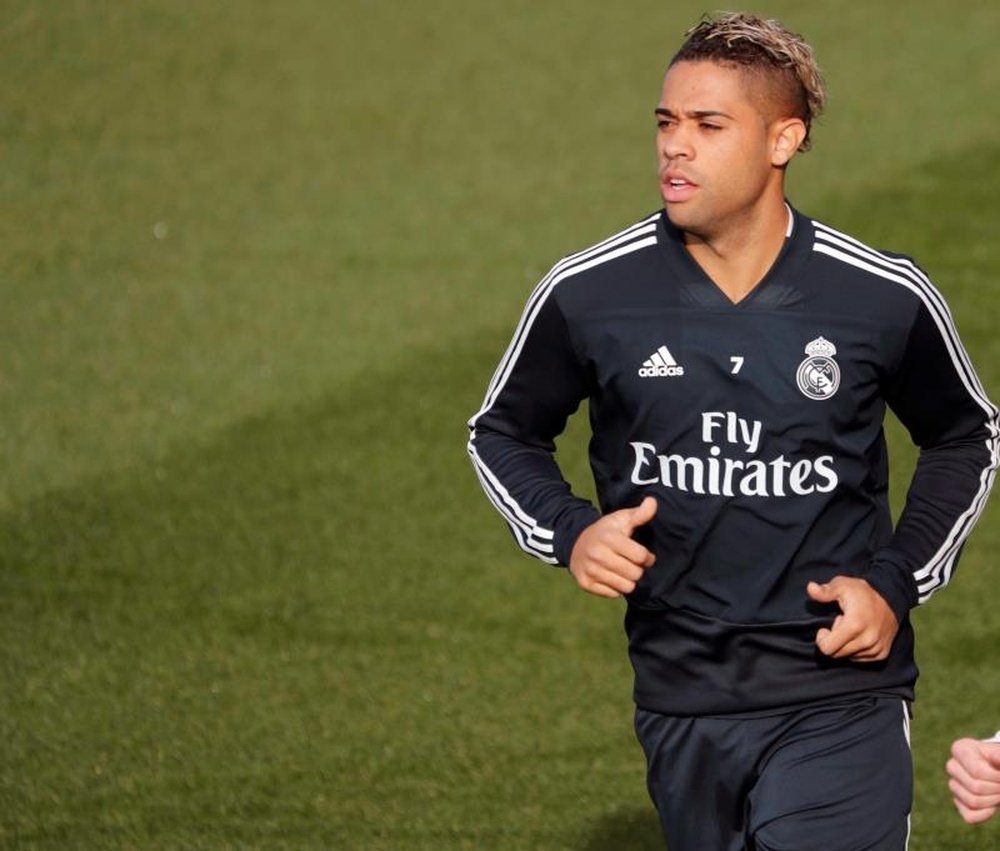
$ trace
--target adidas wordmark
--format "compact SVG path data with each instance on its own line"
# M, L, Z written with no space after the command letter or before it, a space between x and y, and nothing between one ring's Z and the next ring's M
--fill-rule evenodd
M684 368L678 364L665 345L661 345L642 365L637 372L640 377L672 377L684 375Z

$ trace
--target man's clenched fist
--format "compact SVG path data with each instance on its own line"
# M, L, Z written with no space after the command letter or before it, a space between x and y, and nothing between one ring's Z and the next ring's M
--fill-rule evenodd
M651 551L631 538L635 530L653 519L657 510L657 501L648 495L637 507L615 511L605 515L585 529L580 535L572 550L569 568L581 589L599 596L616 598L633 590L646 569L653 565L655 557Z

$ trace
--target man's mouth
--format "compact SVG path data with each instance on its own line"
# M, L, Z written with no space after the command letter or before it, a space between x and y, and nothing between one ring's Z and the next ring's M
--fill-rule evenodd
M665 201L670 202L676 202L685 200L692 195L698 186L683 176L668 175L661 182Z

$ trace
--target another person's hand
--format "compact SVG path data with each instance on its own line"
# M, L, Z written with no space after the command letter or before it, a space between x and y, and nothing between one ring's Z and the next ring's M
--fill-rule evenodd
M807 592L811 599L825 603L837 602L841 610L831 627L818 630L815 643L821 652L833 658L847 658L860 662L880 661L887 658L899 627L896 617L887 602L866 580L854 577L838 576L823 584L809 582Z
M587 527L579 536L572 550L569 569L579 586L590 593L609 598L617 598L632 591L646 569L652 566L655 560L655 554L631 538L635 529L651 521L657 512L657 501L652 497L646 496L638 507L610 512Z
M983 741L964 738L954 741L951 750L951 759L947 762L946 769L950 778L949 785L955 806L963 819L970 824L984 822L993 816L1000 803L1000 741Z

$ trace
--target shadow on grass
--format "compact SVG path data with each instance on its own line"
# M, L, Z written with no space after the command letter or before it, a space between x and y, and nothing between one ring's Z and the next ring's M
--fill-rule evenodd
M484 766L521 759L517 736L496 719L466 725L473 695L502 694L517 666L479 667L497 645L525 639L525 619L541 624L540 647L570 622L553 625L519 597L494 603L510 587L475 568L508 540L485 500L464 452L466 427L505 340L471 338L420 351L300 406L263 413L146 465L46 495L0 514L0 783L5 828L61 843L71 829L79 847L106 847L107 816L135 831L136 847L219 847L201 826L211 819L217 834L276 847L307 831L326 847L345 847L341 835L389 837L418 825L461 824L470 807L482 807L501 825L505 806ZM936 254L940 267L965 270L955 294L981 353L997 340L981 290L995 264L993 185L983 174L1000 174L1000 154L976 156L976 168L932 164L933 192L877 193L864 201L879 214L867 223L914 227L953 249ZM614 811L573 832L580 851L664 851L652 806ZM414 789L438 791L452 781L464 784L460 804L413 808ZM979 216L943 217L935 203L939 186L958 193ZM942 802L923 828L953 834L954 816ZM952 637L970 666L990 649L984 637L979 655ZM856 221L857 211L846 198L831 220ZM435 840L435 851L458 846Z
M654 809L651 807L619 811L604 816L594 824L579 851L665 851L665 844L658 818Z

